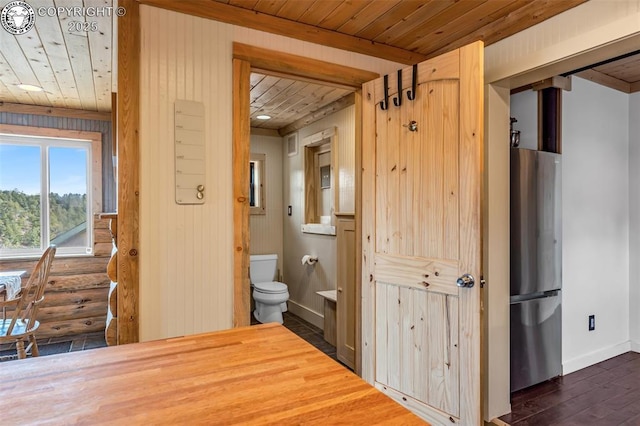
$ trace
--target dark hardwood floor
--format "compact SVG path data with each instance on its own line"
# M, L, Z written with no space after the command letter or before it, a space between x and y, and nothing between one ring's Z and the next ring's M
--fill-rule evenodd
M630 352L624 354L572 373L514 393L512 397L512 412L499 419L516 426L534 425L538 426L557 425L570 426L601 425L605 426L626 425L640 426L640 353Z

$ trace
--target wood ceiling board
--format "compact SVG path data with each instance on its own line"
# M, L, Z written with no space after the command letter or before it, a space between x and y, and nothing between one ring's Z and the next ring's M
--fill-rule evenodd
M339 111L355 103L355 91L345 96L291 123L284 127L278 129L279 136L284 136L297 130L307 126L338 111Z
M269 115L274 114L278 111L282 111L287 109L301 93L308 93L314 89L309 89L309 83L295 81L285 90L278 93L267 102L258 101L251 104L251 107L256 107L264 111Z
M81 103L81 108L96 111L97 105L93 75L93 68L91 62L91 56L88 37L67 31L70 22L78 20L78 17L62 14L59 19L68 53ZM61 7L83 7L82 0L56 0L56 6Z
M251 89L257 85L259 83L265 78L266 78L266 75L259 73L252 72L251 74L250 81L250 87Z
M277 15L278 12L283 6L286 2L285 0L259 0L251 9L260 12L272 15Z
M340 4L342 0L317 0L301 15L298 21L309 25L323 27L318 24L328 17Z
M453 4L456 0L448 0L444 1L434 0L430 0L429 2L406 17L392 25L387 30L372 39L380 43L389 44L392 39L396 39L408 33L413 33L416 29L423 28L423 23L430 19Z
M36 29L52 70L54 73L57 83L57 90L60 92L64 102L60 104L54 104L51 106L79 109L82 107L74 76L59 21L56 17L44 16L46 17L38 17L38 23ZM42 7L54 7L53 0L48 0Z
M27 104L32 104L35 102L27 95L29 94L16 86L21 83L19 78L15 74L12 68L1 52L0 53L0 77L6 89L0 92L0 101L19 102L23 102Z
M612 77L608 75L595 70L596 69L588 69L575 74L577 76L585 79L602 85L625 93L631 93L631 86L628 82Z
M282 6L276 15L282 18L294 21L297 21L307 9L309 7L316 1L314 0L299 0L294 2L288 1Z
M259 96L254 99L252 95L252 100L251 104L260 105L267 107L272 104L275 99L276 103L278 99L281 98L280 94L286 91L289 87L293 85L293 81L289 80L281 79L276 79L276 81Z
M437 50L443 46L447 46L451 43L471 32L478 30L492 21L513 12L524 5L529 0L503 1L489 0L470 11L448 22L442 26L433 28L431 32L423 34L421 38L417 39L412 43L407 44L408 50L429 51Z
M615 78L622 80L628 83L633 83L640 80L640 54L632 56L607 64L595 67L594 70L611 76L615 76Z
M57 81L39 37L36 32L32 32L28 37L16 36L16 40L28 62L39 84L39 86L43 88L48 100L48 105L59 105L68 106L59 89Z
M5 59L13 71L16 78L19 82L18 84L30 84L40 86L40 83L31 66L15 37L5 32L0 39L2 43L2 53ZM12 92L18 97L18 101L29 104L50 105L50 100L45 92L31 92L25 91L16 87L17 91Z
M368 5L372 2L368 0L353 0L349 2L343 2L340 4L327 16L319 23L320 27L332 30L336 30L352 19L357 19L357 15Z
M423 0L404 0L406 1L397 2L389 9L382 14L378 15L377 19L370 19L360 23L361 27L359 30L352 33L348 31L348 28L341 28L338 30L345 32L367 39L372 39L387 30L393 25L426 5Z
M276 77L270 76L266 76L258 82L255 86L251 87L250 96L250 103L253 103L265 92L278 80Z
M0 99L3 99L0 103L5 102L16 103L17 99L9 89L2 81L1 74L0 76Z
M371 2L355 16L337 29L338 32L351 35L354 35L368 26L373 22L376 22L380 16L385 16L386 13L400 3L400 0L389 0L385 1Z
M111 75L112 51L112 17L106 16L98 16L94 17L88 17L86 21L96 22L98 31L91 31L87 32L89 45L93 79L97 106L97 111L110 111L111 105L112 80ZM108 7L112 5L111 0L101 0L100 4L96 0L92 0L92 5L99 7Z

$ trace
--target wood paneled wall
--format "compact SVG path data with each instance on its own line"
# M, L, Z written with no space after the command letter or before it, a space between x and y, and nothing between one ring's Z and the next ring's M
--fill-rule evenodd
M228 328L232 327L233 297L233 239L231 155L232 87L232 35L230 26L141 5L141 22L142 28L140 121L140 246L140 340L146 340ZM205 203L201 205L179 205L175 204L174 167L174 103L177 98L202 102L205 108L205 160L206 164Z
M95 332L104 332L106 323L107 305L107 297L110 281L106 273L106 269L110 256L110 251L105 252L104 247L111 244L104 240L111 240L108 228L108 220L102 219L94 219L94 239L98 245L94 245L98 254L94 256L70 257L55 257L51 267L48 283L45 290L45 300L37 315L41 325L35 336L39 339ZM26 274L22 279L25 284L39 259L0 260L0 271L11 270L26 270Z
M140 320L141 340L231 327L233 323L233 266L232 123L232 43L236 41L380 73L394 72L403 65L392 62L266 33L141 5L141 102L140 155L141 167L140 244L143 253L140 257ZM174 201L173 176L173 103L177 98L204 102L206 110L206 126L207 202L201 206L177 206Z
M92 120L77 118L49 116L4 112L0 112L0 124L5 124L68 130L74 130L98 132L102 134L102 201L103 211L114 211L117 205L115 182L113 174L112 157L112 126L110 121Z

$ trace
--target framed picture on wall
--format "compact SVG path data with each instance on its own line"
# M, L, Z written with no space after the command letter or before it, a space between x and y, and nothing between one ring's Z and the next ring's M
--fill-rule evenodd
M288 156L294 156L298 154L298 142L297 133L293 133L286 136L285 137L285 143L287 150Z

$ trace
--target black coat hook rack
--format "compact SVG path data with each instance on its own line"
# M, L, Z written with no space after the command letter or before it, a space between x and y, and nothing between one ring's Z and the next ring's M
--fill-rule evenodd
M416 96L417 84L417 75L418 65L414 63L412 71L412 89L407 91L407 96L409 100L414 100Z
M388 82L388 75L385 75L383 79L384 91L384 100L380 102L380 106L381 110L387 110L389 106Z
M394 97L393 102L395 106L400 107L402 103L402 69L397 70L397 88L398 92L396 97Z

